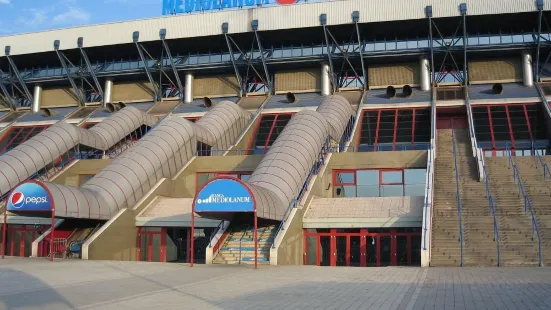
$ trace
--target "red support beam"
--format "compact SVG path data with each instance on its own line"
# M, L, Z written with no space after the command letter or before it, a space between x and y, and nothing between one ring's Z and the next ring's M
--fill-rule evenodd
M490 130L492 143L492 149L496 150L495 149L496 147L494 134L493 127L493 123L492 119L490 106L487 106L488 119L489 119Z
M267 137L265 145L263 151L263 156L267 151L267 150L272 134L274 129L277 122L278 116L280 115L275 115L272 125Z
M515 142L514 138L512 125L509 111L508 106L505 106L505 108L507 119L509 130L511 140L512 148L510 149L514 150L515 148ZM513 155L512 153L511 155Z
M374 151L377 151L378 139L379 134L379 130L381 114L381 110L378 110L377 120L376 127L375 140L374 147Z
M358 132L357 136L357 140L356 147L359 148L361 142L361 138L363 127L363 123L364 117L368 117L367 114L367 110L363 110L359 121L357 132ZM368 126L368 131L369 129L369 124Z
M415 131L416 113L416 108L412 109L412 133L411 131L412 138L411 136L412 149L414 149L415 141Z
M395 112L394 120L393 137L393 141L392 150L395 151L396 149L396 144L397 132L398 114L398 109L396 109Z
M526 123L527 125L530 138L531 141L534 141L534 137L532 131L531 124L528 113L527 109L527 105L525 104L521 106L523 106L523 109L525 117Z

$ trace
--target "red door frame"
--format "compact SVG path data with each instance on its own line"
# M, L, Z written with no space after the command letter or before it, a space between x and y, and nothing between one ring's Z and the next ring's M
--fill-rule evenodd
M351 253L350 248L350 237L360 237L360 267L364 267L367 266L367 237L372 237L376 238L376 245L377 257L376 266L381 267L381 256L380 237L391 237L391 257L390 266L397 266L397 237L407 237L407 262L410 267L412 259L411 246L411 239L416 236L421 237L421 232L407 233L397 233L395 228L391 228L389 232L380 233L380 232L371 233L365 228L360 229L360 233L340 233L336 231L338 230L334 228L326 233L312 233L307 231L307 229L303 229L303 249L304 253L303 258L303 264L307 265L307 241L308 237L316 237L316 265L321 266L321 248L320 237L330 237L330 266L336 266L337 250L337 237L346 237L346 249L345 258L346 266L350 266L350 257Z
M147 242L148 240L147 249L147 261L152 263L152 258L153 250L152 246L153 240L154 235L160 235L160 247L159 252L160 262L166 262L166 241L167 231L166 227L159 227L162 229L159 231L145 231L142 227L138 227L137 244L137 255L136 260L141 262L141 245L142 237L148 236Z
M9 243L5 245L5 250L7 255L9 256L24 257L25 243L24 233L31 232L31 246L33 241L40 236L39 232L47 230L47 228L41 227L45 225L43 225L39 228L28 227L32 225L22 224L7 224L7 233L11 233L12 238ZM19 253L16 252L16 248L15 241L13 237L16 233L21 233L21 239L20 237L18 248ZM13 227L13 225L22 225L22 227ZM2 244L6 243L3 239ZM41 249L39 246L39 250Z

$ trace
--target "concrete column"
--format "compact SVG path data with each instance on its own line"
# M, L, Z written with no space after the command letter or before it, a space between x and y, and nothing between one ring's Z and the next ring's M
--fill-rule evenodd
M112 99L112 95L113 81L111 78L107 78L105 81L104 89L103 93L104 93L103 103L104 107L107 103L111 103Z
M31 108L33 113L37 113L40 111L41 101L42 90L42 86L37 84L37 85L34 86L33 95L33 99Z
M193 83L194 77L193 73L189 72L186 72L184 78L184 103L191 103L193 100Z
M532 65L532 57L529 51L523 51L522 54L522 61L523 81L524 85L528 87L532 87L534 82L533 68Z
M326 96L331 95L331 88L330 69L329 64L325 63L322 63L321 68L321 92L322 96Z
M420 87L422 91L430 91L430 84L431 74L429 61L427 57L424 56L420 58Z

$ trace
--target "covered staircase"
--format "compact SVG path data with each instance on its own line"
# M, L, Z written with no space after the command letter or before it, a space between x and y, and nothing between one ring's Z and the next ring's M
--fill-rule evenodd
M230 227L231 231L228 235L222 246L213 260L213 264L254 264L255 255L254 250L254 228L250 226L237 226ZM267 225L258 228L258 264L269 264L270 249L273 243L277 225Z

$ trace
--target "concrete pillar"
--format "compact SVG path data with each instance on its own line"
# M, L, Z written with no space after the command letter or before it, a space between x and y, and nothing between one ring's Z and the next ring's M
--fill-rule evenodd
M429 61L427 57L424 56L420 58L420 87L422 91L430 91L431 78L430 67Z
M186 72L184 78L184 103L191 103L193 100L193 83L194 77L193 73L189 72Z
M33 113L37 113L40 111L41 101L42 90L42 86L37 84L37 85L34 86L33 95L33 99L31 108Z
M331 95L331 88L330 69L329 64L325 63L322 63L321 68L321 92L322 96L326 96Z
M105 107L107 103L111 103L112 99L112 95L113 81L111 78L107 78L105 81L104 89L103 93L104 93L103 104Z
M532 65L532 57L529 51L523 51L522 54L522 61L523 81L524 85L528 87L532 87L534 82L533 68Z

